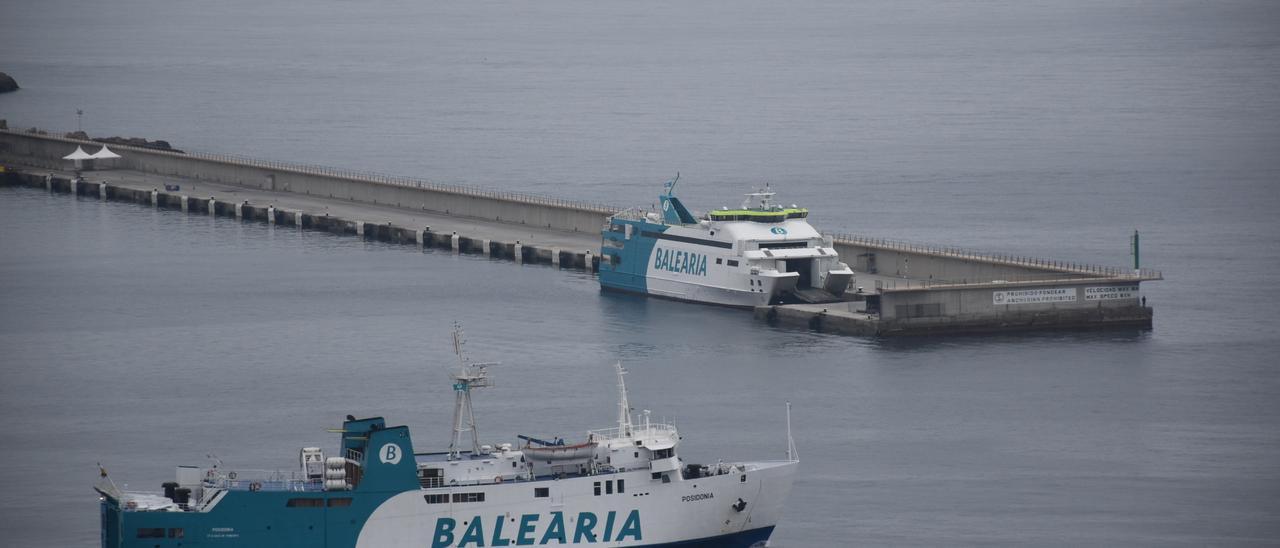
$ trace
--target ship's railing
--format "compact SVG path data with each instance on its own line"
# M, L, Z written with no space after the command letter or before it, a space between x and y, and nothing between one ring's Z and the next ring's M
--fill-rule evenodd
M1003 265L1056 271L1069 274L1121 279L1129 279L1142 281L1163 279L1162 271L1150 269L1131 269L1018 255L986 252L956 247L940 246L832 232L823 234L832 237L835 243L880 249L984 262Z
M859 278L855 271L855 277L850 283L849 292L856 292L859 288L866 292L904 290L961 288L980 286L1008 286L1012 288L1019 286L1053 284L1069 284L1134 283L1151 280L1148 278L1118 276L1114 277L1084 275L1067 272L1046 272L1013 276L1003 275L996 279L991 277L947 279L942 278L922 279L902 277Z
M324 484L323 479L309 479L302 472L298 471L287 473L281 471L255 470L235 470L214 475L205 479L204 483L205 487L209 487L237 491L324 491Z
M618 427L588 431L589 439L593 441L633 438L660 437L675 437L679 435L677 429L674 425L662 423L651 423L647 425L637 425L630 428L626 431Z
M647 221L646 215L652 211L641 208L632 207L624 210L618 211L612 215L613 218L637 221ZM650 221L652 222L663 223L660 215L657 221Z

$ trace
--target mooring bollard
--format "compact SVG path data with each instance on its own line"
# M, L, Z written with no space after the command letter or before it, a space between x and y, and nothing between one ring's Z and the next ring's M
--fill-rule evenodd
M268 207L267 216L268 224L272 225L276 225L276 220L275 209L273 205Z
M515 243L513 249L514 259L517 264L523 264L523 247L522 243L517 239Z
M559 269L561 263L560 256L560 248L552 248L551 252L552 254L552 265Z
M451 237L451 248L454 253L458 253L460 250L460 238L456 231L453 231Z
M483 250L483 254L486 258L491 257L491 239L482 239Z
M107 198L107 184L105 181L99 184L99 199L105 201Z
M216 216L216 202L215 197L211 196L208 202L208 212L211 217Z
M593 259L593 252L590 250L586 250L584 256L584 267L587 272L593 272L594 268Z

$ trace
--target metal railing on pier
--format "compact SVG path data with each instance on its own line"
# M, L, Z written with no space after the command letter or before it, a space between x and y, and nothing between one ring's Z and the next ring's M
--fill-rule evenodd
M973 261L993 264L1045 270L1075 276L1084 276L1142 281L1163 279L1162 271L1150 269L1131 269L1034 257L977 251L963 248L922 244L882 238L875 238L843 233L829 233L835 243ZM986 280L961 283L992 283L992 280ZM1036 279L1044 279L1045 275L1036 275ZM940 279L934 283L943 283Z

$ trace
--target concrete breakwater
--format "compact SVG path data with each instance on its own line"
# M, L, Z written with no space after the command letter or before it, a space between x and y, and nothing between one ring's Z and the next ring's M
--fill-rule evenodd
M606 217L618 210L609 206L542 196L437 183L423 179L214 154L186 153L112 144L124 157L94 167L131 171L151 175L201 181L286 195L308 196L351 203L393 207L544 229L597 235ZM0 130L0 158L7 157L22 165L56 171L68 169L70 162L61 159L78 146L95 151L102 143L47 134Z
M4 177L8 183L179 210L358 236L369 239L477 254L524 263L538 263L596 271L601 229L616 207L521 194L435 184L423 180L258 160L111 145L125 157L112 165L83 170L84 182L77 181L63 157L76 147L99 144L69 137L0 130L0 162L12 167ZM831 235L831 243L855 273L846 302L762 307L755 314L764 321L828 332L881 336L940 333L1120 326L1151 328L1153 315L1141 293L1141 282L1163 279L1160 271L1129 269L916 244L852 235Z
M7 169L0 176L0 184L44 189L48 191L105 200L130 202L192 214L234 218L243 221L271 224L359 237L370 240L481 255L523 263L552 265L558 267L594 270L599 258L589 250L572 251L528 245L519 241L501 241L433 231L428 227L408 227L346 219L328 214L278 208L274 206L222 200L212 197L191 196L157 189L149 190L80 179L67 175L43 174Z

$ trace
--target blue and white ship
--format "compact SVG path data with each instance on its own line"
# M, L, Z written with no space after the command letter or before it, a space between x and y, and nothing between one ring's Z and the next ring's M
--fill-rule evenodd
M416 452L407 426L390 426L380 417L358 419L348 416L341 428L338 446L327 451L317 447L301 448L297 470L266 472L229 469L220 463L207 467L178 466L175 481L163 484L164 493L121 492L103 470L99 485L103 547L259 547L460 548L506 546L764 546L780 517L798 465L788 427L787 461L685 464L676 453L682 437L673 425L651 421L649 412L631 413L621 365L617 366L619 400L617 426L589 432L575 445L523 436L525 445L480 444L471 407L471 390L491 385L486 366L464 360L452 377L456 398L453 441L446 452Z
M661 211L626 210L611 217L603 230L599 280L602 288L658 296L680 300L743 307L764 306L787 299L814 302L838 300L853 279L853 271L841 261L829 238L822 235L807 222L808 209L775 205L772 201L775 194L767 189L750 193L740 209L721 208L696 218L673 193L678 177L666 183L660 198Z

